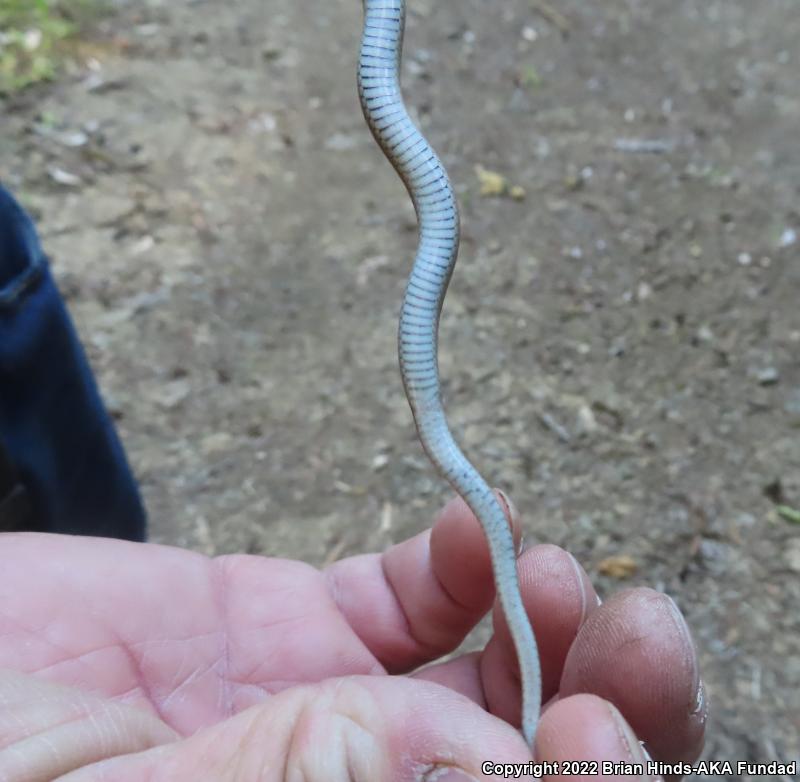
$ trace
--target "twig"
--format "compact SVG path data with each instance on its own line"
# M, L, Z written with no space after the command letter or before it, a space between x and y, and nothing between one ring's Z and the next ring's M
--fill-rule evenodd
M351 536L346 533L338 538L326 554L322 567L324 568L328 567L338 560L351 541Z
M565 443L569 443L571 440L571 436L564 426L558 422L555 418L546 412L543 412L538 414L539 421L560 440Z
M617 138L613 145L615 150L624 152L641 153L654 153L652 154L671 152L674 148L674 143L667 139L641 139Z
M392 504L388 501L383 504L381 516L380 529L381 533L387 533L391 530L392 524Z
M549 22L558 29L561 34L565 37L569 35L571 29L571 25L568 19L545 0L530 0L531 7Z

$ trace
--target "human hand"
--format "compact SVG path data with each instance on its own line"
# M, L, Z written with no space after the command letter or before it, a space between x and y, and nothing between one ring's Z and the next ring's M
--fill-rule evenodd
M240 555L213 559L180 549L107 540L28 534L0 535L0 731L0 779L81 782L143 780L276 780L281 779L428 780L450 768L481 779L483 762L523 763L531 759L522 738L508 723L517 724L520 705L513 647L502 617L495 614L495 633L484 650L412 671L454 649L492 604L494 592L487 548L477 522L459 499L447 505L433 528L378 555L353 556L321 571L299 562ZM566 552L548 544L527 550L519 560L523 597L539 641L545 699L554 700L541 718L535 760L641 762L637 734L658 761L692 760L702 747L705 713L695 654L686 627L672 602L652 590L638 589L617 594L600 606L586 574Z

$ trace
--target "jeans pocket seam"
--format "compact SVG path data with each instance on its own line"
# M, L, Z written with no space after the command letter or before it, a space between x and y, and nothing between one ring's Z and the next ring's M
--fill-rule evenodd
M21 304L29 290L41 279L44 266L41 258L37 253L25 269L0 288L0 311L7 309L13 309Z

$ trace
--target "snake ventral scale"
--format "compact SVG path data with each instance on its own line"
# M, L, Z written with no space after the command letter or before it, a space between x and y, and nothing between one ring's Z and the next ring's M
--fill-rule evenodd
M540 710L541 688L540 664L535 638L521 599L512 534L500 502L478 472L464 456L449 430L443 407L438 376L437 345L439 319L447 287L456 262L459 242L459 210L446 170L432 148L412 122L403 103L400 85L400 67L406 8L406 0L363 0L364 22L358 67L358 88L364 116L378 144L406 186L415 207L419 225L419 243L402 305L399 327L399 360L404 387L424 450L437 469L465 501L481 523L489 545L497 593L514 642L522 683L522 732L532 748Z

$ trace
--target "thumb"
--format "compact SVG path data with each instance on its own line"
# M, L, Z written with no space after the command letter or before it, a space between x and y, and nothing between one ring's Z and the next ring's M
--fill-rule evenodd
M349 677L285 690L259 705L184 740L94 764L61 778L59 782L138 782L144 778L152 782L193 782L198 779L244 782L267 782L298 778L310 782L406 782L452 782L487 779L481 768L485 762L526 763L531 757L522 737L513 728L453 691L431 682L390 677Z

